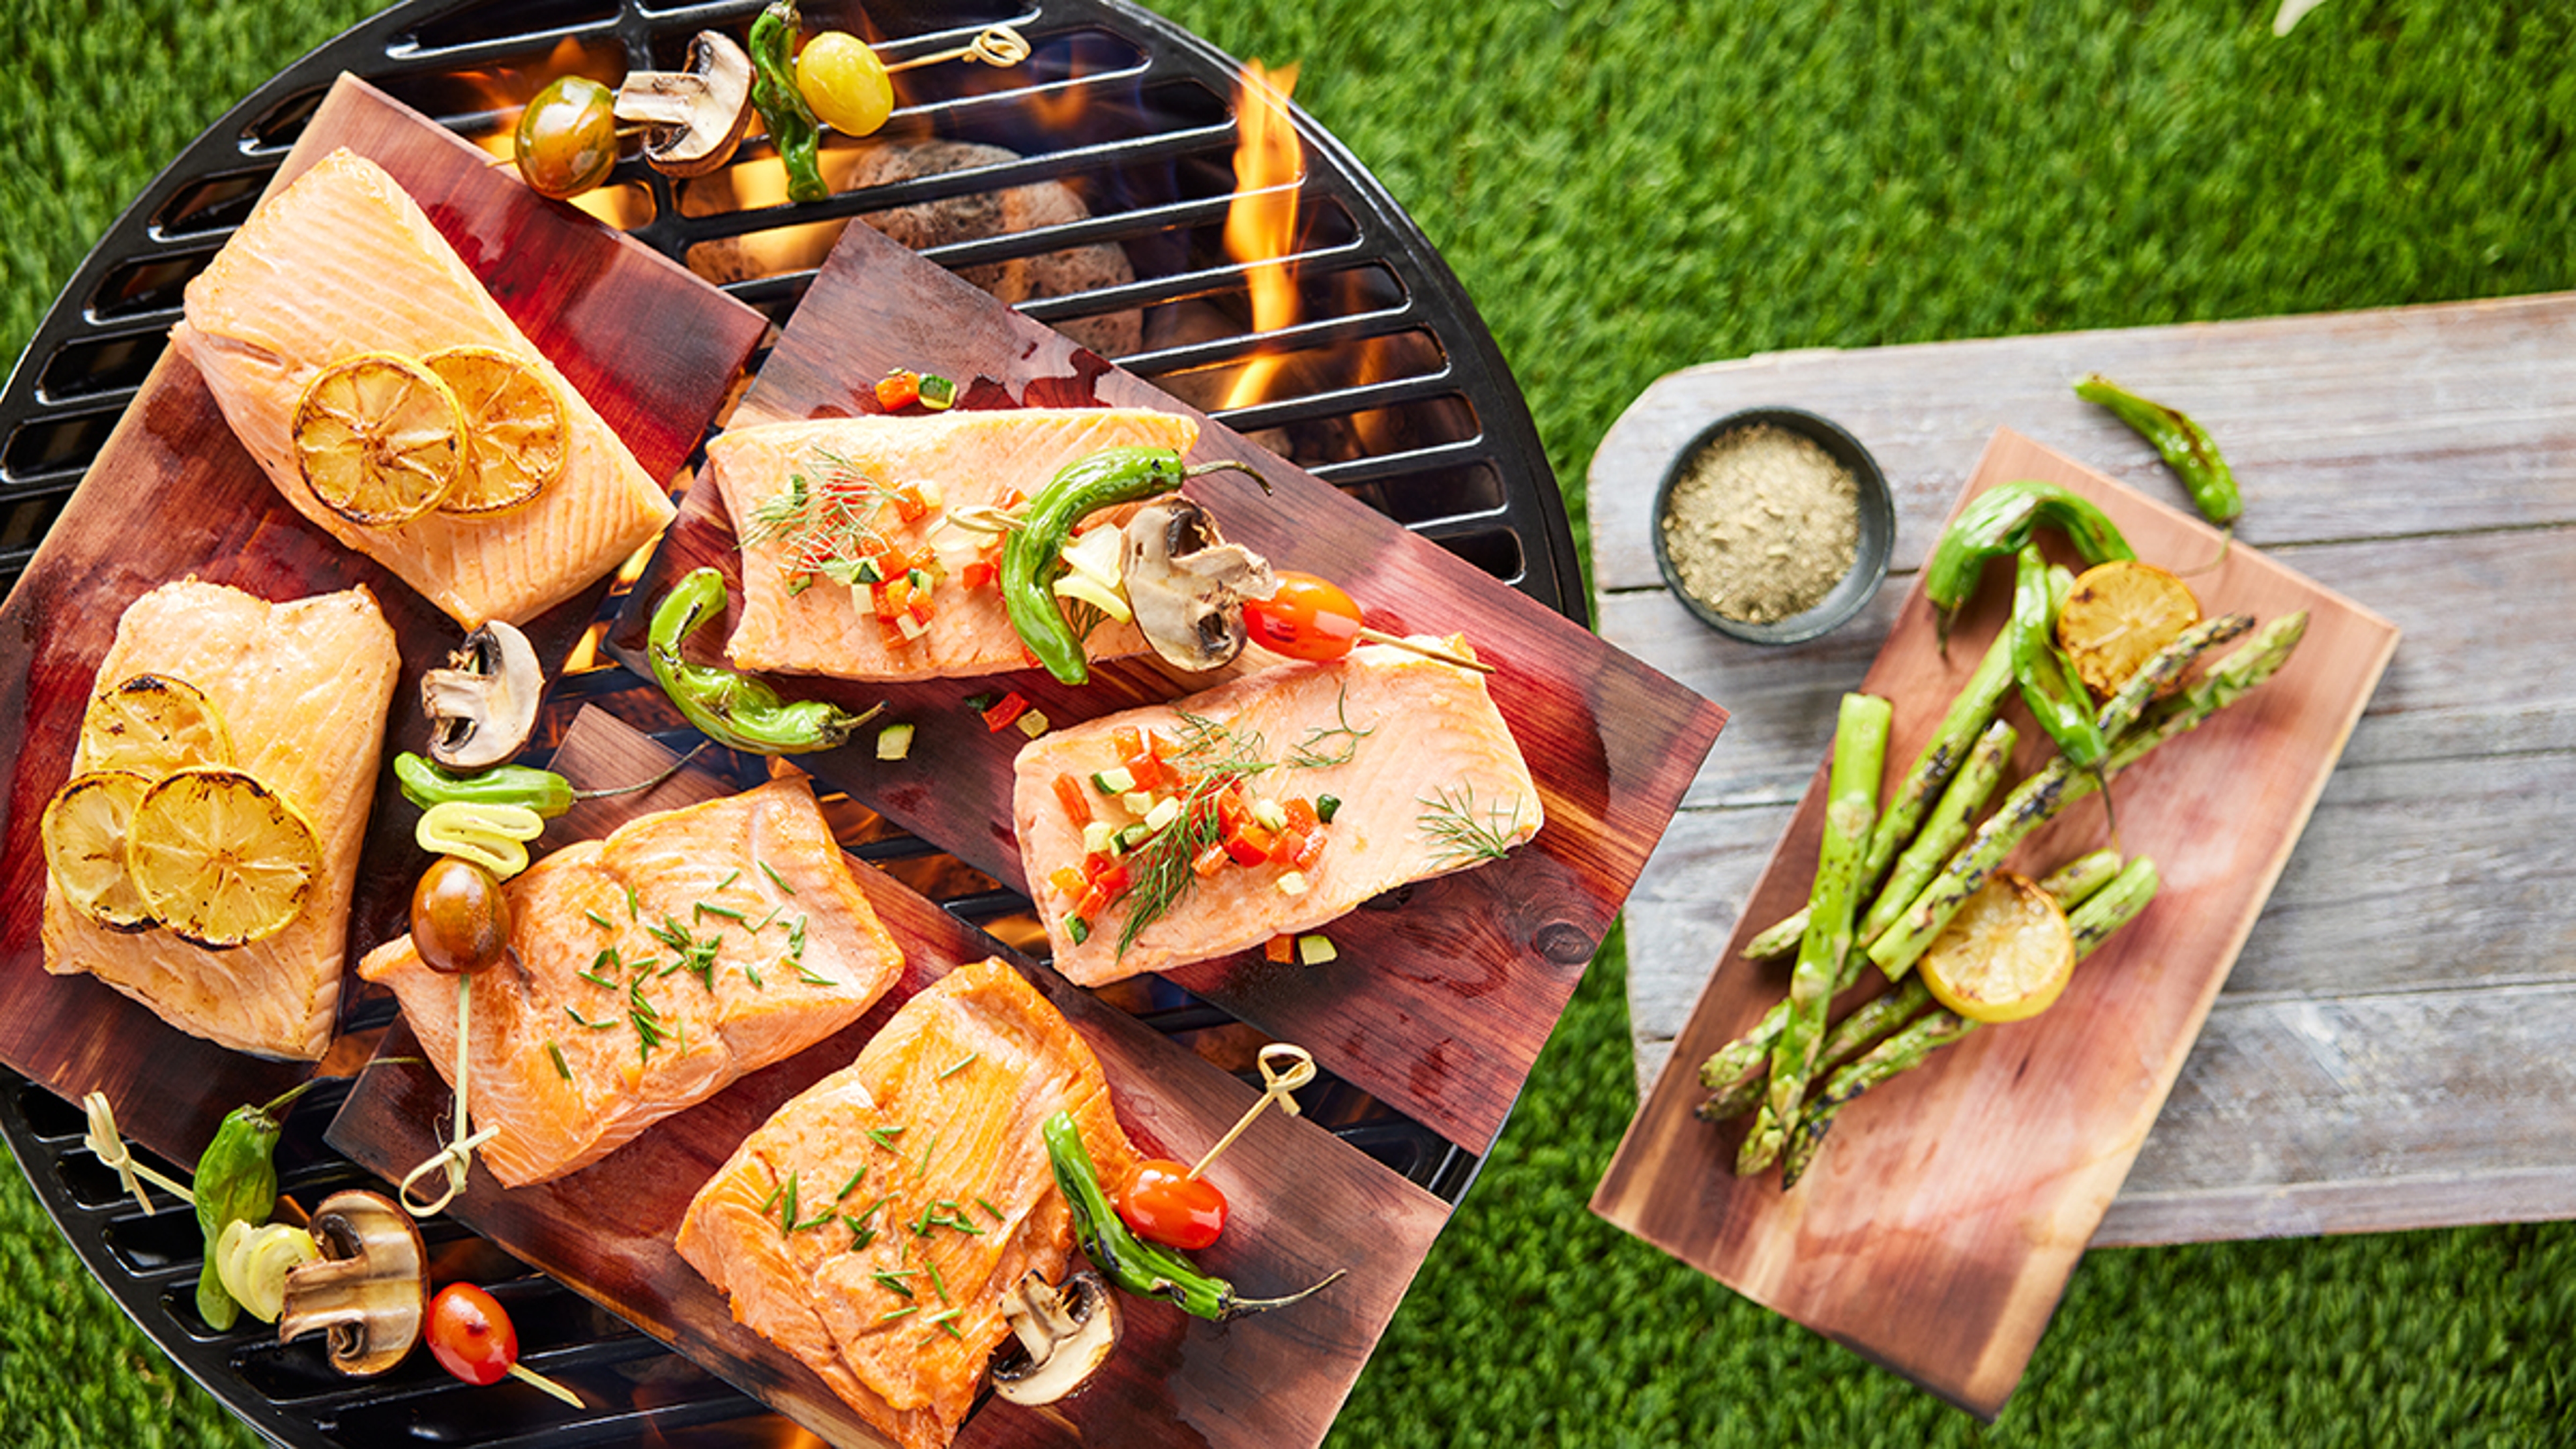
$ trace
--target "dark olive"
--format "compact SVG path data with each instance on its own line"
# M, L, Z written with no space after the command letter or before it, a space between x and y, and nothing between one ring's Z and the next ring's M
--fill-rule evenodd
M507 948L510 930L510 908L498 880L483 867L460 859L442 856L425 871L415 889L409 910L412 942L424 965L444 974L476 974L499 964Z
M608 86L581 76L564 76L545 86L523 111L516 130L516 164L529 187L548 197L565 198L587 191L604 181L618 157L618 142L613 111L614 92Z

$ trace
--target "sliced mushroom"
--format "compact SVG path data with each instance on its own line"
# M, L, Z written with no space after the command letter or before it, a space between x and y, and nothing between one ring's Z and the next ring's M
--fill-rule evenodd
M449 658L450 668L426 672L422 680L422 704L433 725L429 754L440 764L463 770L480 769L506 762L525 745L534 727L544 680L542 668L527 637L513 626L494 619L473 632Z
M309 1228L324 1259L292 1269L286 1276L278 1339L283 1344L318 1329L327 1330L330 1360L341 1372L360 1377L380 1374L401 1360L422 1337L427 1297L426 1248L411 1218L391 1201L375 1193L353 1190L331 1195L315 1212Z
M1114 1296L1097 1275L1087 1272L1074 1275L1059 1289L1048 1284L1038 1272L1029 1271L1002 1304L1003 1315L1016 1336L997 1351L990 1366L995 1393L1008 1401L1029 1406L1053 1403L1069 1395L1088 1381L1115 1349L1122 1328Z
M1243 600L1270 597L1277 583L1265 559L1245 548L1224 542L1213 517L1196 502L1176 496L1144 505L1123 530L1122 582L1138 628L1160 657L1185 669L1210 670L1233 660L1247 641Z
M741 47L720 32L702 31L692 38L686 69L680 72L629 72L616 94L611 110L618 121L647 123L643 154L651 165L667 174L684 177L700 176L721 167L732 157L752 115L753 66Z

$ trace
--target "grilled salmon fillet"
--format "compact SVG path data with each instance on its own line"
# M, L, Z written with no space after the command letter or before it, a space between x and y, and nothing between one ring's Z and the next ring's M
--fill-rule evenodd
M1221 956L1331 921L1386 889L1495 859L1539 830L1544 809L1526 764L1480 675L1388 646L1363 645L1338 662L1289 664L1250 674L1206 692L1057 730L1022 748L1015 761L1014 822L1030 889L1038 903L1058 971L1084 986ZM1188 787L1114 796L1101 790L1092 777L1123 765L1122 731L1155 740L1167 771L1187 778L1236 777L1243 787L1221 810L1187 809L1158 829L1145 798L1189 800ZM1306 862L1258 856L1283 830L1250 830L1251 849L1200 865L1222 829L1191 824L1246 804L1322 843ZM1123 854L1095 851L1063 799L1058 780L1069 780L1093 820L1117 830L1143 824L1146 836ZM1125 872L1128 885L1078 931L1070 925L1101 866ZM1314 828L1293 819L1308 806L1332 817Z
M546 1181L603 1158L651 1124L835 1033L862 1015L900 973L902 953L856 885L805 781L776 780L739 795L634 819L601 840L578 842L552 853L504 886L511 910L509 958L473 979L468 1101L477 1128L499 1127L483 1158L506 1187ZM366 955L359 974L391 985L432 1063L453 1083L457 1014L455 978L428 969L406 935Z
M374 162L337 150L259 207L185 291L185 319L171 334L176 349L197 367L240 441L295 510L350 548L375 558L468 629L493 618L522 623L581 590L647 542L675 515L667 496L605 422L505 314L407 193ZM350 523L312 496L291 446L292 416L308 383L321 369L354 354L386 351L414 359L463 343L492 347L520 357L552 382L566 413L568 455L563 473L523 508L484 520L430 512L399 525L379 528Z
M696 1194L678 1231L677 1252L731 1300L735 1317L804 1362L867 1420L908 1449L946 1446L973 1404L990 1354L1008 1332L999 1301L1027 1270L1061 1282L1073 1244L1070 1211L1055 1183L1039 1128L1055 1110L1072 1114L1104 1182L1123 1183L1134 1171L1135 1151L1117 1124L1100 1064L1065 1019L1007 964L993 960L959 968L906 1003L850 1064L781 1107Z
M1112 447L1149 446L1185 452L1196 442L1197 424L1186 416L1134 409L1024 409L847 418L761 425L729 431L708 445L708 462L744 550L742 608L725 652L742 668L881 680L980 675L1021 668L1030 663L993 584L967 585L962 567L934 585L920 637L905 640L880 622L869 593L821 578L798 590L796 538L763 519L764 508L775 515L801 479L810 499L837 488L859 513L874 510L872 543L916 558L932 549L934 532L961 544L979 537L942 526L948 511L972 505L1004 506L1014 492L1035 497L1066 463ZM1092 658L1140 653L1147 647L1131 624L1103 624L1086 641ZM909 484L926 500L927 512L906 522L912 503L879 505L888 493Z
M144 673L183 681L200 689L223 718L238 765L292 803L316 833L323 861L301 914L275 936L221 952L195 946L160 928L127 935L96 924L70 905L49 878L41 931L46 969L59 975L85 971L145 1005L174 1026L232 1049L306 1061L323 1057L333 1035L358 861L400 662L393 632L365 587L278 604L223 586L190 579L156 588L127 607L95 679L99 691ZM85 746L74 753L73 774L90 769Z

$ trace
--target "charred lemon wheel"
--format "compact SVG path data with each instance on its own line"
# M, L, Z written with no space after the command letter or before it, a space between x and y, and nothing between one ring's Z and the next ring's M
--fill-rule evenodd
M454 392L423 364L394 354L370 353L345 358L318 373L307 386L294 412L292 439L304 479L316 498L344 519L369 527L389 527L419 516L444 500L466 474L465 420Z
M110 770L77 775L57 791L42 814L40 834L48 870L69 903L89 919L120 931L139 931L154 923L154 914L128 874L128 835L135 808L152 786L151 777L130 771Z
M2114 694L2154 655L2200 618L2200 607L2190 588L2180 578L2155 566L2134 561L2113 561L2094 567L2079 576L2058 618L2058 637L2084 685L2100 698Z
M232 746L219 712L202 692L187 682L161 675L143 674L126 679L95 696L84 714L80 742L84 762L90 770L132 770L152 779L191 765L228 765L233 763Z
M453 392L463 415L467 468L455 488L438 506L442 512L468 516L495 516L526 504L564 472L568 451L568 429L560 395L544 372L521 358L491 347L462 346L429 355L424 362Z
M136 805L129 830L128 869L152 915L183 939L217 949L253 943L284 929L301 912L322 864L319 840L300 812L276 792L245 772L216 766L180 770L152 786Z
M2055 1002L2071 977L2075 956L2071 929L2056 902L2027 877L2003 871L1977 891L1926 951L1917 966L1935 999L1960 1016L1983 1023L2006 1023L2036 1015Z

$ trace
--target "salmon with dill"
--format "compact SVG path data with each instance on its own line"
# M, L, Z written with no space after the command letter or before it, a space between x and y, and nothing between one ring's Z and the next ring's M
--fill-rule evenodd
M730 1299L735 1317L795 1357L868 1421L906 1449L940 1449L952 1440L975 1402L991 1353L1009 1332L1000 1304L1026 1271L1060 1283L1074 1244L1070 1210L1056 1184L1039 1128L1056 1110L1071 1113L1104 1183L1122 1183L1134 1172L1135 1152L1116 1121L1101 1065L1070 1024L1009 965L993 960L959 968L908 1001L850 1064L781 1107L694 1196L677 1235L677 1252Z
M708 462L743 550L742 603L725 654L738 667L872 680L975 676L1023 668L1030 663L996 586L999 535L960 526L976 507L1006 509L1040 493L1064 465L1109 448L1143 446L1186 452L1196 440L1197 424L1186 416L1136 408L1000 410L786 422L733 429L708 444ZM1142 653L1147 646L1131 624L1102 622L1085 636L1091 658Z
M854 882L809 787L801 778L771 782L743 794L635 819L601 840L578 842L549 854L503 887L511 908L510 951L501 965L472 978L468 1101L476 1128L500 1128L481 1154L506 1187L550 1180L602 1158L663 1117L708 1098L742 1076L790 1056L855 1022L901 972L902 953ZM361 976L393 987L429 1061L452 1082L457 1027L456 978L430 970L406 936L378 948L360 963Z
M1390 646L1369 644L1334 662L1278 665L1199 694L1058 729L1021 748L1015 763L1013 815L1024 868L1060 972L1085 986L1218 957L1321 927L1387 889L1500 859L1544 824L1539 790L1481 675Z

